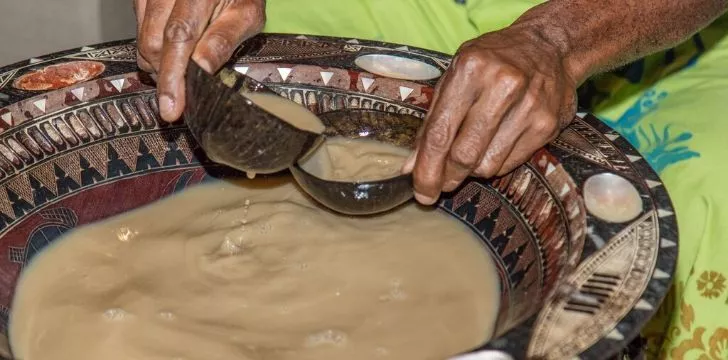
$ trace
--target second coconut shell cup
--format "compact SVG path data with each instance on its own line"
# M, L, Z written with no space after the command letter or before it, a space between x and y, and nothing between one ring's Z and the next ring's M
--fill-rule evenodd
M306 171L300 165L296 164L291 167L291 171L298 184L314 199L331 210L348 215L371 215L391 210L413 198L412 178L410 174L403 174L390 178L373 181L349 182L325 180ZM423 120L411 115L391 113L378 110L348 109L324 113L319 115L326 127L324 134L328 137L366 138L410 149L414 149L417 132Z
M186 78L186 105L184 113L185 121L191 132L210 160L251 174L269 174L278 172L289 168L323 141L323 135L297 128L256 105L242 94L249 92L263 92L278 96L275 92L253 79L228 68L224 68L215 74L209 74L192 60L188 67Z

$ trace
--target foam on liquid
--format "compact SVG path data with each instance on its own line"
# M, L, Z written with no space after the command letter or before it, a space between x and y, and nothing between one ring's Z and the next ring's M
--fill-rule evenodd
M442 359L483 343L492 332L498 308L499 282L493 262L467 227L443 214L410 204L386 215L364 218L339 216L325 210L304 196L290 181L269 179L202 185L140 209L75 230L36 256L19 281L11 314L11 341L16 358L26 360L117 360L142 359L227 360L234 359L297 360Z

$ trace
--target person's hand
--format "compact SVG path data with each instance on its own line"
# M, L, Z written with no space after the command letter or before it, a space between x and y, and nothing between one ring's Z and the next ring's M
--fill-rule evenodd
M564 66L564 58L556 46L547 43L528 28L511 28L487 34L463 44L436 89L431 108L419 137L416 150L403 168L403 172L413 174L416 200L424 204L434 204L442 192L454 191L469 175L487 178L506 174L528 160L537 150L556 137L561 129L571 121L576 109L576 82Z
M233 52L241 42L261 31L265 22L265 0L133 0L138 23L137 29L138 65L143 70L157 75L160 113L163 119L170 122L178 119L183 112L185 99L185 74L190 57L205 70L211 73L217 71L231 56Z

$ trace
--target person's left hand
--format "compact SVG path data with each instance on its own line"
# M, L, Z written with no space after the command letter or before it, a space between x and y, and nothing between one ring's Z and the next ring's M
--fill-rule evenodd
M506 174L528 160L537 150L556 137L562 128L572 120L576 109L576 92L577 82L566 67L565 57L557 47L544 41L535 30L526 26L508 28L487 34L463 44L438 85L416 149L403 168L404 173L413 173L416 200L424 204L434 204L442 192L453 191L470 175L488 178Z

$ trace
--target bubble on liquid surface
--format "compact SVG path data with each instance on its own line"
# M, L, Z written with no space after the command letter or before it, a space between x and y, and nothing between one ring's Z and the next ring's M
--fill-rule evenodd
M164 320L171 321L176 319L176 315L174 313L167 311L163 311L159 313L158 316Z
M369 54L358 57L354 63L359 67L371 73L386 77L407 80L428 80L438 78L442 73L439 69L431 65L421 61L409 58L382 54Z
M634 219L642 213L643 203L639 193L633 184L627 180L615 174L609 173L604 173L590 176L584 184L583 193L586 210L594 216L602 220L613 223L623 223Z
M120 308L110 308L112 309L107 309L103 314L104 318L111 321L121 321L125 319L128 315L126 311Z
M388 293L381 296L379 298L380 301L401 301L406 299L408 295L403 289L402 280L394 278L390 280L389 285L389 289Z
M311 334L307 337L305 342L305 346L309 348L323 346L344 346L349 338L346 333L342 331L333 329L328 329L322 331Z
M127 242L131 240L137 235L138 235L138 231L136 231L128 227L124 226L122 226L117 230L116 235L118 240L123 242Z

